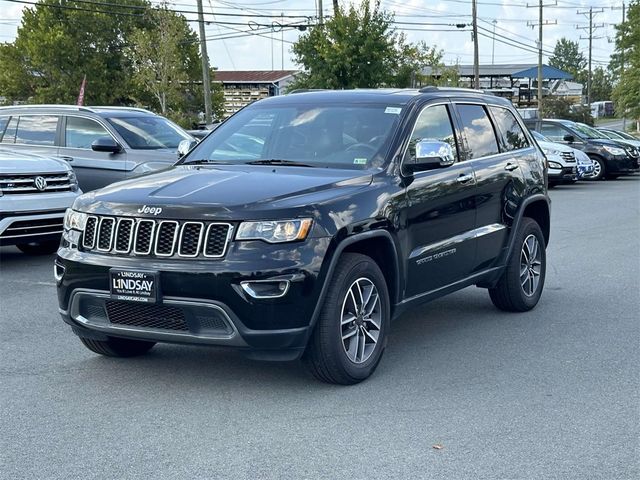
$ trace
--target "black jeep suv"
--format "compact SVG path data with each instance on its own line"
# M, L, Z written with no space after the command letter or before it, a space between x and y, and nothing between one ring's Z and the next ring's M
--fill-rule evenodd
M283 360L302 358L320 380L348 385L366 379L375 369L386 345L392 320L408 308L471 285L487 288L494 305L505 311L527 311L535 306L543 290L550 223L544 156L508 101L469 90L429 88L418 90L306 91L259 101L235 114L196 146L170 170L115 184L79 197L66 215L64 236L54 265L61 315L88 349L105 356L141 355L158 342L231 346L254 358Z

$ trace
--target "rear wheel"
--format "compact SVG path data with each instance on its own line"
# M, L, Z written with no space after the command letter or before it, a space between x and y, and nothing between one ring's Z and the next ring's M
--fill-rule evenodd
M378 265L370 258L362 254L348 253L340 257L319 317L303 359L314 376L324 382L347 385L361 382L372 374L380 361L386 344L390 312L388 291L385 279Z
M56 252L59 246L60 242L56 240L56 241L35 242L20 244L16 245L23 253L31 255L47 255L52 254Z
M110 337L105 341L96 340L83 337L79 337L84 346L93 352L102 355L113 357L130 357L142 355L149 351L155 344L155 342L151 342Z
M533 219L526 217L522 219L520 230L517 234L515 246L502 276L494 288L489 289L490 298L496 307L505 311L521 312L530 310L536 306L542 293L546 271L546 255L544 238L539 225Z

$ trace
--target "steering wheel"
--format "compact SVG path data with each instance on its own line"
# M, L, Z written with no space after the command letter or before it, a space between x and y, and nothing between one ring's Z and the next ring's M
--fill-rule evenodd
M371 153L375 153L377 152L377 148L365 143L356 143L349 145L345 150L346 152L350 152L357 149L362 148L363 148L367 149L371 151Z

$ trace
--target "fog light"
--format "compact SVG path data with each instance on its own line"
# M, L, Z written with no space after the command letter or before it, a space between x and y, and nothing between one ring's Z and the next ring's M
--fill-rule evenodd
M253 298L258 299L279 298L284 296L288 291L290 283L289 280L257 280L253 281L242 281L240 284L242 288L247 294Z
M56 282L58 285L62 282L64 275L65 271L65 267L55 262L54 265L54 278Z

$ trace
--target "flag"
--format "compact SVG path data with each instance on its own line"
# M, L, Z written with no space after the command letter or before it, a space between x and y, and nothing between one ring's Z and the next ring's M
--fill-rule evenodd
M77 101L77 106L82 106L84 101L85 90L86 82L86 74L85 74L82 81Z

